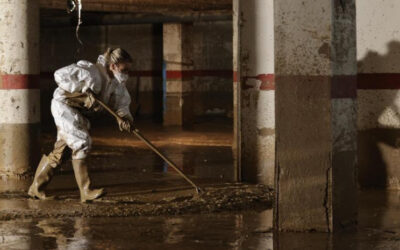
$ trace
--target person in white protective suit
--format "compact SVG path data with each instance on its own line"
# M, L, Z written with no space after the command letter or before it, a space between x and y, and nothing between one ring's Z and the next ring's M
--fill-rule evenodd
M34 180L28 191L29 197L41 199L46 199L46 194L42 190L52 177L54 169L61 164L63 154L67 146L72 150L72 163L75 176L80 192L81 202L93 200L103 195L104 193L103 189L90 189L90 181L86 159L91 147L91 139L89 134L90 124L88 120L82 115L82 110L99 111L100 107L95 103L94 96L110 106L123 120L119 122L120 130L130 131L133 120L129 107L131 102L130 96L126 88L125 83L128 79L128 73L132 60L129 54L121 48L115 49L108 49L104 55L99 56L97 63L95 64L83 60L57 70L54 75L58 88L55 90L51 104L51 110L57 129L57 140L55 143L53 151L48 155L43 155L35 174Z

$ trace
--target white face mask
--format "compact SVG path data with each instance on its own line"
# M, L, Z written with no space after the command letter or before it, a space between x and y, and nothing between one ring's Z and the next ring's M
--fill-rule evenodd
M129 76L128 74L119 72L115 72L117 73L113 73L116 80L120 83L124 83L128 80Z

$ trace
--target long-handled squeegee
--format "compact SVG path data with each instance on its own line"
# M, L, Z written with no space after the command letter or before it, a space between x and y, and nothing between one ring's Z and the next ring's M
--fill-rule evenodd
M191 180L169 159L164 155L148 140L143 136L137 128L131 128L130 133L132 133L142 141L148 146L158 155L166 162L180 175L189 183L194 187L197 194L201 194L202 190ZM122 121L122 118L111 109L104 103L95 97L94 98L97 103L98 103L113 116L117 119L118 122Z

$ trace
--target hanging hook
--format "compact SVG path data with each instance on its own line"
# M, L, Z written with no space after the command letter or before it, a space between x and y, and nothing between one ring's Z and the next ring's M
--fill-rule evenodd
M83 47L83 43L79 36L79 32L80 26L82 23L82 14L81 16L82 8L82 1L80 0L67 0L67 13L70 14L74 12L76 9L77 13L77 19L78 17L75 33L76 38L79 44L75 56L76 58L77 56L80 52L81 47Z
M67 13L69 14L73 12L76 8L76 4L75 0L67 0Z
M83 42L80 40L79 33L80 26L82 23L81 15L82 9L82 5L81 0L76 0L78 4L77 6L78 22L76 29L76 37L79 43L83 46Z

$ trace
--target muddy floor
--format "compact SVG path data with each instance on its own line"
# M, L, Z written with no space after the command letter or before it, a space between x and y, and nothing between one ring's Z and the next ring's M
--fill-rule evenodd
M272 215L273 191L267 186L235 183L231 143L231 125L224 123L213 126L201 126L189 131L166 129L156 125L143 125L141 131L165 153L196 183L206 191L198 197L192 187L171 169L142 143L136 139L109 128L98 128L93 130L93 149L89 161L93 187L104 187L108 193L102 199L86 204L81 204L70 161L65 161L45 190L48 194L54 196L53 200L40 201L28 198L26 192L32 180L0 180L0 249L183 249L285 249L335 249L339 250L400 249L400 192L390 192L367 190L360 193L359 222L358 231L335 234L305 233L287 233L273 234L272 229ZM48 153L54 141L55 133L43 134L43 152Z
M193 189L187 188L169 188L136 192L112 193L100 199L90 203L83 204L79 202L78 194L74 195L65 194L57 196L52 200L41 201L28 198L25 194L5 193L0 195L0 220L10 220L20 218L52 218L76 216L89 217L116 217L139 216L171 215L192 214L247 210L251 209L257 211L263 210L272 207L273 193L268 187L260 186L237 184L222 184L218 186L214 185L204 185L204 193L200 195L196 194Z
M273 234L272 229L272 210L268 209L260 211L247 210L213 213L190 214L180 215L116 217L88 217L72 216L60 218L23 218L12 220L3 220L0 224L0 249L142 249L225 250L253 249L258 250L276 249L283 250L301 249L353 250L374 250L399 249L400 243L400 192L389 192L368 190L360 193L359 223L357 231L334 234L316 233L287 233Z
M142 142L133 136L119 132L113 125L96 127L91 131L93 139L93 148L88 159L93 187L104 187L107 193L104 197L91 203L83 204L79 203L79 194L72 169L69 152L66 153L64 162L57 170L51 182L46 188L46 193L55 198L51 200L41 201L30 199L25 195L31 180L8 181L0 181L0 219L60 217L78 216L89 217L104 217L172 215L237 211L250 209L263 210L272 207L273 193L271 189L261 185L241 184L235 183L235 171L233 167L233 162L231 144L231 125L223 122L216 125L204 123L189 130L185 130L174 128L164 128L160 125L143 123L138 125L139 129L143 128L142 133L151 141L203 190L202 194L198 195L190 185ZM48 153L52 148L55 138L55 133L51 131L42 135L42 153Z

